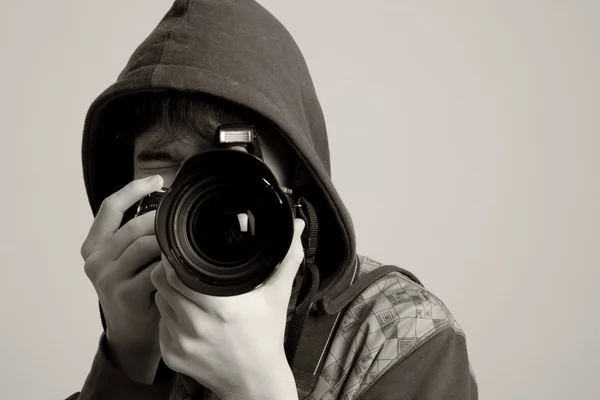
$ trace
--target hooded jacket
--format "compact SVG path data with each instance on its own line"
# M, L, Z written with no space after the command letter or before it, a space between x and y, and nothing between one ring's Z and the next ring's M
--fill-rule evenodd
M271 123L310 174L310 181L304 191L316 210L319 223L318 245L315 258L320 277L313 313L317 326L324 326L319 315L329 316L336 331L326 338L324 351L318 360L319 372L307 396L312 399L438 399L477 399L477 386L469 364L463 332L445 305L425 288L415 276L402 269L385 269L381 263L357 254L352 220L332 182L326 124L304 57L291 35L275 17L253 0L177 0L146 39L135 50L117 80L93 101L86 116L83 134L82 153L84 180L92 212L95 217L103 200L132 180L132 148L116 139L103 118L103 113L112 102L122 96L139 92L175 90L200 93L220 98L253 111ZM112 366L108 358L103 335L89 375L80 393L74 394L72 399L168 399L203 398L212 398L207 390L192 387L179 377L154 385L145 385L131 381ZM311 353L306 339L300 343L299 363L308 362L303 353Z

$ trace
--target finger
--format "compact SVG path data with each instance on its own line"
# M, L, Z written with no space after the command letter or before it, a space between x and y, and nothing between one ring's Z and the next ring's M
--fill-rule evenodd
M207 296L201 293L196 292L183 283L177 275L174 269L167 260L163 257L162 264L163 268L164 278L166 282L172 289L176 291L184 297L186 301L183 303L185 304L189 302L202 309L203 302Z
M272 275L265 284L265 286L279 286L292 287L293 281L304 258L304 250L302 245L301 236L306 224L302 219L296 218L294 221L294 233L291 245L290 246L286 255Z
M158 174L147 178L135 180L129 183L121 189L108 197L103 201L93 222L87 237L82 246L81 253L85 259L98 248L105 239L117 231L121 223L124 213L134 204L145 196L161 188L163 184L163 179Z
M162 319L159 322L159 337L161 348L161 353L164 353L163 349L163 345L167 346L165 347L170 347L170 345L173 341L172 340L172 335L170 330L168 326L167 325L167 321Z
M165 319L161 318L159 321L159 344L162 357L164 362L172 369L174 369L173 363L175 360L175 356L176 352L174 346L175 344L173 339L174 331L172 326L170 322Z
M125 250L118 258L115 263L116 267L115 274L117 279L131 279L153 262L160 258L161 250L155 235L147 235L138 238L128 247Z
M174 288L167 277L166 271L169 267L172 271L172 267L166 266L164 262L161 262L159 266L152 272L151 276L152 282L157 291L155 297L161 296L164 301L171 307L177 317L177 321L184 325L189 327L191 322L189 318L192 313L197 314L202 310L198 304L191 300Z
M151 307L154 303L154 294L156 291L151 279L151 272L160 265L160 261L150 264L150 265L142 270L132 278L126 281L127 289L131 291L131 293L135 293L135 299L141 302L145 302L148 307Z
M174 326L173 322L167 319L161 318L159 322L159 342L162 359L170 369L176 372L184 373L186 365L186 358L187 356L183 351L177 338L179 338L176 326Z
M154 223L156 214L155 210L132 219L124 225L106 241L103 247L103 251L102 258L106 261L110 261L115 260L121 257L129 247L131 247L136 241L142 237L151 235L154 236L155 232Z
M155 297L155 302L158 309L160 313L162 318L174 322L178 322L179 318L175 311L171 306L165 299L160 291L157 291Z

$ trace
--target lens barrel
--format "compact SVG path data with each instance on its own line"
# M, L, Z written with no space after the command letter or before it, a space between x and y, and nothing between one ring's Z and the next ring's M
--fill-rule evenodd
M293 206L291 198L281 189L274 174L261 159L249 153L233 150L219 149L204 152L189 158L181 167L171 187L163 193L155 193L145 199L146 204L138 206L138 215L141 208L149 210L156 208L155 231L162 251L182 281L195 291L214 296L231 296L251 291L263 283L273 272L288 251L293 235Z

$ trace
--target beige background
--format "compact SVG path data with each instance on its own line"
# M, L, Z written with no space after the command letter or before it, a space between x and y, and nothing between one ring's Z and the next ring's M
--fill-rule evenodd
M599 296L600 236L600 137L600 2L595 0L430 1L262 0L296 37L310 65L331 133L334 180L354 217L360 253L410 269L449 306L467 333L470 358L479 380L481 399L600 399ZM1 165L3 193L0 197L0 232L2 275L0 282L0 399L62 399L80 388L88 372L100 331L95 292L84 274L78 250L92 219L85 195L80 166L80 133L88 104L115 78L138 43L148 34L171 4L170 0L54 1L1 1L0 36L3 63L0 67Z

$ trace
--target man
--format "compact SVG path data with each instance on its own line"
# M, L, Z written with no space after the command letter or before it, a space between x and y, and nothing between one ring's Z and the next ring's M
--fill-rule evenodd
M465 336L450 311L409 272L357 255L352 221L331 180L328 141L323 115L304 58L289 33L272 15L254 1L177 0L149 37L137 48L116 83L103 92L90 107L84 128L83 164L86 187L95 220L81 249L86 271L98 294L104 331L88 380L73 399L373 399L477 399L477 385L468 360ZM145 195L172 184L183 161L212 147L215 128L232 121L255 125L263 147L264 159L282 187L289 187L294 196L305 200L309 218L295 219L294 238L286 256L264 285L239 296L215 297L199 293L184 285L161 251L154 233L154 211L134 218L127 212ZM311 273L298 273L304 260ZM305 280L312 285L308 293L302 288ZM316 231L318 236L309 241L305 239Z

